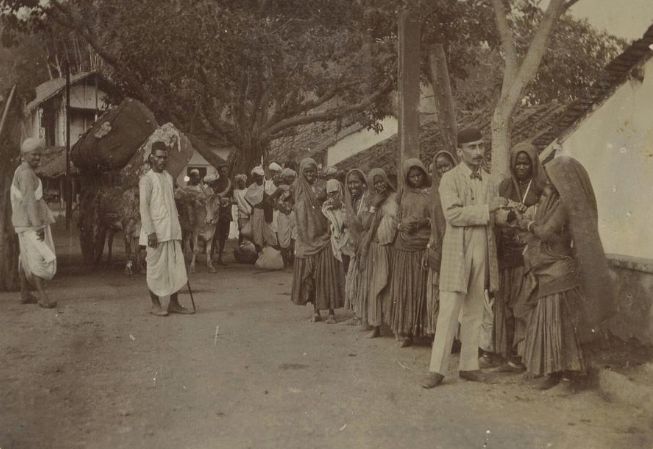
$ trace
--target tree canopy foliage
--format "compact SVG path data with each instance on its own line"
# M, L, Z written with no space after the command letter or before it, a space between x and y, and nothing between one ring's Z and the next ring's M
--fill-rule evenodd
M485 0L456 1L396 0L198 0L191 2L176 0L51 0L45 4L36 0L0 0L4 13L3 43L24 45L26 32L45 40L68 42L71 36L85 43L83 61L96 54L103 62L102 71L126 94L142 101L155 112L160 121L171 121L179 128L216 146L236 148L233 163L246 170L264 158L273 140L296 133L299 126L323 121L344 120L379 129L378 120L392 113L392 97L397 75L397 12L406 7L418 9L422 18L423 48L436 42L444 45L455 87L463 90L461 107L496 101L496 95L485 88L501 77L499 34L492 19L492 5ZM585 23L568 19L559 28L550 56L528 94L530 102L563 101L594 80L594 73L607 62L619 42L593 30ZM541 13L525 0L513 19L518 50L527 45ZM480 75L483 83L478 86L463 82L470 75L474 76L490 62L492 73ZM202 154L211 163L217 163L214 154L203 149ZM592 51L573 44L585 38ZM67 56L73 44L65 47Z

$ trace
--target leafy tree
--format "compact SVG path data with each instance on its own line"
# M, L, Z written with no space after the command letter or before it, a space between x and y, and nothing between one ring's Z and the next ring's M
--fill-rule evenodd
M45 7L32 0L3 0L0 4L13 11L32 5L31 22L19 21L14 14L7 21L12 33L56 26L67 28L86 41L105 62L104 68L125 94L138 98L151 108L161 120L172 121L179 128L220 146L235 147L234 160L239 170L247 169L264 158L273 140L296 133L299 126L318 122L338 120L358 121L365 126L378 129L377 120L392 113L390 97L396 78L396 13L402 7L417 7L424 11L424 40L435 39L446 44L451 56L450 70L458 76L464 76L464 67L470 60L467 49L482 42L499 42L494 27L485 19L491 10L483 0L438 2L436 8L427 0L396 1L352 0L231 0L182 2L178 0L67 0L51 0ZM218 162L211 151L198 148L210 163Z

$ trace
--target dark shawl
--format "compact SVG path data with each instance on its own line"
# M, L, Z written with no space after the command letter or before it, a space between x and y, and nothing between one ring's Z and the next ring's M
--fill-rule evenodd
M350 238L350 242L356 249L364 231L362 221L364 213L369 207L368 183L364 174L361 170L353 169L346 174L344 190L345 190L345 222L349 232ZM350 176L358 176L362 184L362 192L360 197L357 202L353 199L348 187Z
M393 199L391 193L377 209L371 221L369 228L364 231L357 253L358 263L361 270L365 267L367 257L371 243L373 240L383 217L383 204L388 201ZM386 183L388 191L395 192L395 189L388 177L385 171L381 168L374 168L369 172L367 179L367 186L374 186L374 177L379 176L383 177Z
M595 328L612 314L613 310L614 291L601 241L598 230L598 216L596 200L589 176L583 166L576 160L568 156L558 156L546 165L546 170L549 178L558 191L561 199L568 211L570 232L572 236L575 257L579 271L583 296L581 339L587 341ZM593 335L598 336L598 332Z
M510 174L499 185L499 196L530 207L538 203L543 188L546 182L546 175L539 159L537 149L529 142L523 142L514 146L511 151ZM524 262L522 253L525 246L518 239L519 230L511 227L497 227L496 237L497 241L497 254L500 269L523 266ZM531 183L525 198L523 196L526 191L520 193L519 184L515 172L515 165L517 157L521 153L525 153L531 161L532 171Z
M441 260L442 244L446 228L446 222L443 211L439 191L439 187L441 180L441 176L437 170L437 166L436 162L438 157L443 155L449 158L452 163L452 168L457 165L456 160L451 153L446 150L443 150L436 153L433 159L432 184L431 187L432 203L431 218L432 222L431 229L431 249L433 261ZM435 269L439 269L439 267L431 267Z
M429 187L430 182L430 178L424 165L418 158L412 158L405 161L403 165L403 171L404 185L397 196L397 215L395 220L399 225L406 217L419 218L430 218L431 214L431 207L432 199ZM395 248L402 251L420 251L425 250L430 238L431 231L427 228L422 228L411 234L404 231L398 231L395 243ZM408 177L409 173L412 168L418 168L423 172L425 181L425 186L418 188L411 188Z
M317 164L313 159L307 158L300 163L299 175L292 185L292 190L295 203L294 207L297 227L296 257L301 258L314 255L320 252L330 243L329 228L329 222L322 212L322 204L326 198L326 190L324 180L317 179L312 186L307 182L303 172L306 167L313 166L317 171Z

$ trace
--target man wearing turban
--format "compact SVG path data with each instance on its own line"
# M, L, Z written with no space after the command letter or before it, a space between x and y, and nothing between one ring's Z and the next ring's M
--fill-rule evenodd
M12 224L18 236L20 249L19 262L19 272L21 287L21 304L37 303L44 308L55 308L57 303L49 299L45 287L46 282L52 279L56 272L56 255L50 225L55 222L54 216L43 198L43 187L41 182L34 171L39 165L42 152L42 144L38 139L30 138L24 141L21 147L22 164L15 171L10 190L12 213ZM39 295L38 299L30 294L30 283L35 287Z

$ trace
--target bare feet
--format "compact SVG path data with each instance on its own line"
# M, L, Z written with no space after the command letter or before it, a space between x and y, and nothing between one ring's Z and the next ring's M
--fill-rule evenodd
M34 304L38 303L38 298L37 298L33 295L28 293L27 296L22 296L20 302L20 304Z
M352 326L356 326L361 325L361 319L355 316L351 318L342 323L343 324Z
M434 388L438 386L443 382L444 376L440 374L435 372L432 372L421 382L421 386L426 389L430 389Z
M400 340L399 348L404 348L409 347L413 345L413 339L410 337L405 337Z
M165 310L159 305L153 305L151 309L151 314L155 316L168 316L168 312Z
M380 327L379 326L375 326L372 331L368 338L372 339L380 337L381 335Z
M322 321L321 316L319 314L315 313L312 317L310 321L313 323L316 323Z
M54 308L57 306L57 302L56 301L44 300L39 300L38 303L40 307L48 309Z
M336 319L335 315L330 314L325 322L327 323L325 324L336 324Z
M560 383L561 377L558 373L553 373L546 376L539 382L532 387L539 390L547 390L552 388Z
M183 314L188 315L196 313L194 311L184 307L177 303L177 304L171 302L168 307L168 308L167 312L173 314Z
M576 391L576 389L571 378L565 378L563 377L557 385L549 390L552 395L557 396L568 396L573 395Z

